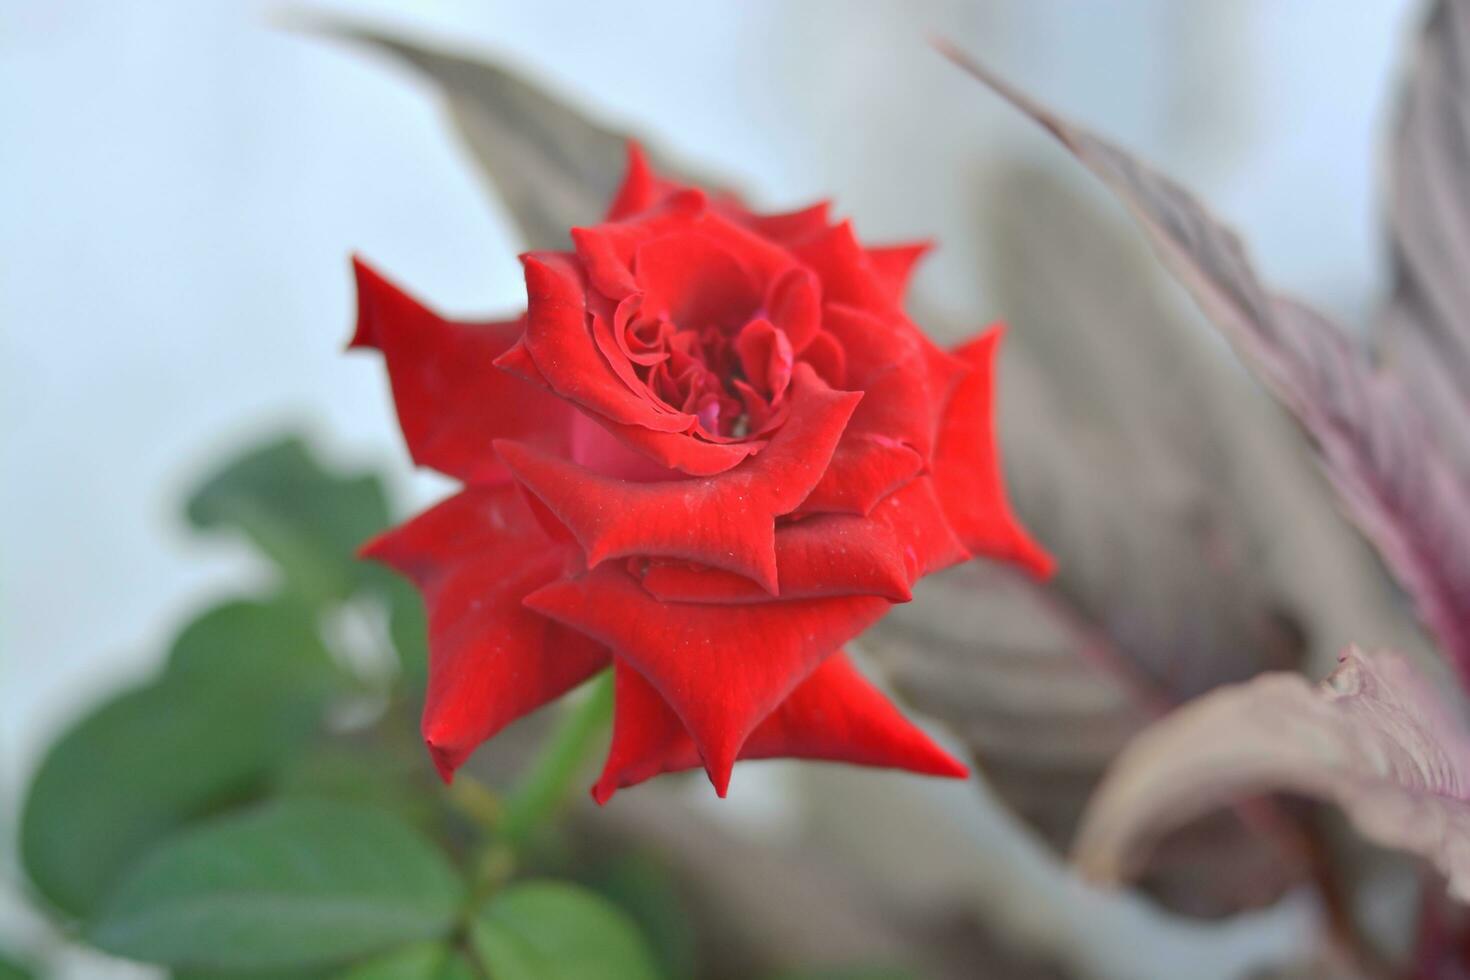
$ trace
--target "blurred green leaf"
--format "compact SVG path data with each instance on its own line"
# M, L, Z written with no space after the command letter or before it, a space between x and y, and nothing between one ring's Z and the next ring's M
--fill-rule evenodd
M433 776L427 755L415 744L411 755L375 740L360 744L349 744L342 739L331 739L299 755L282 768L272 791L276 797L319 799L367 805L391 811L409 823L427 829L438 814L437 777Z
M497 894L478 912L471 926L471 944L492 980L575 980L594 976L606 980L649 980L660 976L652 953L632 920L608 900L580 887L554 881L531 881L514 885Z
M442 966L436 980L482 980L482 974L470 960L463 953L455 952Z
M912 973L901 970L879 967L855 967L815 968L781 972L768 978L768 980L917 980Z
M441 943L426 942L416 944L373 958L335 975L335 980L438 980L443 974L444 968L454 955L453 950Z
M186 683L214 684L232 688L238 684L284 691L304 684L319 688L330 687L338 678L332 660L321 640L314 613L309 607L286 598L267 601L235 600L210 609L185 626L172 645L166 661L166 679Z
M331 975L320 970L309 970L227 971L186 969L171 971L169 975L173 980L326 980Z
M332 685L332 669L310 617L290 603L241 603L212 609L185 629L169 658L169 668L159 681L118 695L91 712L52 745L32 783L22 816L20 848L27 873L42 893L61 910L81 915L91 911L125 866L154 841L185 822L246 798L265 784L270 772L315 730Z
M421 596L415 588L405 581L394 577L383 585L382 590L387 597L390 638L398 654L404 681L411 690L420 691L426 687L428 674L427 625L426 611Z
M0 952L0 980L33 980L34 976L33 972L16 961Z
M280 567L289 589L316 602L343 598L364 582L382 574L354 557L360 545L389 524L389 509L381 481L373 475L343 475L326 469L300 437L289 436L255 449L227 465L208 480L188 499L187 519L197 528L230 530L243 534Z
M685 909L685 903L672 876L661 863L645 856L629 852L615 855L594 868L585 880L589 887L610 900L630 915L650 942L665 975L674 978L693 977L696 970L696 946L695 927Z
M131 958L173 966L221 970L268 970L307 967L364 956L405 943L442 936L454 925L464 890L443 856L426 840L389 813L360 806L305 800L278 802L202 826L164 844L151 853L113 890L85 934L100 949Z

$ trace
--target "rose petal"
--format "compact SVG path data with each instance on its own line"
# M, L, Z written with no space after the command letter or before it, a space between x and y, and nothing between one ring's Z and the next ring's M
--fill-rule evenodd
M622 183L609 207L605 220L610 222L623 220L654 207L685 188L681 185L660 176L653 171L641 146L635 141L630 140L627 145L627 169Z
M964 779L969 771L909 721L852 664L846 654L840 651L826 658L754 731L739 752L739 759L790 757L905 770L930 775ZM615 673L616 695L613 737L605 767L591 794L600 805L607 802L617 791L663 773L694 768L702 764L698 750L674 712L656 690L636 669L618 660Z
M969 374L962 378L947 406L932 463L934 485L949 521L963 543L974 554L1013 561L1040 579L1051 575L1055 562L1015 518L1006 496L993 420L994 359L1005 328L997 324L975 339L956 349L953 353L973 368Z
M712 443L694 437L688 432L658 432L632 425L622 425L588 410L575 411L571 429L571 459L601 474L643 482L673 478L679 472L696 476L708 476L728 470L766 446L766 440L754 439L738 443ZM546 384L534 362L521 344L517 344L495 362L499 368L533 383Z
M849 427L849 433L873 433L905 443L927 462L937 427L939 409L949 397L949 378L931 379L931 364L925 348L930 342L915 330L910 331L857 308L829 304L825 309L824 325L846 351L848 385L866 394Z
M365 545L362 555L389 565L414 582L423 595L428 612L430 660L429 682L422 724L423 736L445 781L473 750L509 723L567 692L607 665L608 653L601 644L524 606L525 596L561 575L570 555L542 532L516 487L465 490Z
M901 543L909 582L915 583L924 577L967 560L972 556L949 523L931 478L923 475L882 500L872 511L869 519L890 529L895 540Z
M822 327L820 284L811 270L794 266L774 281L768 289L765 304L771 322L786 333L794 351L801 354L817 336Z
M598 419L617 439L662 466L695 477L713 476L731 469L749 457L758 453L769 444L766 440L749 440L741 442L709 442L690 433L664 433L638 427L618 424L608 420Z
M910 447L889 437L872 433L857 432L845 436L833 454L831 462L823 478L803 502L797 513L803 515L824 513L866 515L885 497L909 482L924 469L924 459Z
M791 342L784 332L766 319L754 319L745 324L736 337L734 345L744 374L756 391L767 394L771 402L780 399L789 385L794 365L794 355Z
M801 359L811 365L818 375L832 387L847 390L846 354L842 347L832 335L824 331L819 331L801 353Z
M893 523L834 513L780 524L774 532L781 599L852 595L878 595L899 603L909 601L914 577L905 558L905 548L895 536ZM717 569L685 562L654 561L640 564L639 578L644 588L660 600L674 602L719 603L770 602L770 594L746 577Z
M496 368L494 363L522 334L523 322L462 323L442 319L357 258L353 260L360 308L352 348L375 348L384 354L401 428L414 461L469 484L494 485L510 479L492 448L492 440L501 435L521 439L553 452L566 451L574 410L556 397Z
M860 244L849 221L844 220L811 237L790 244L791 253L803 264L815 272L820 281L824 303L843 304L878 314L897 314L901 312L887 284L880 279L877 271L867 252Z
M680 231L655 238L640 245L635 255L635 278L643 294L642 310L644 315L670 319L681 328L700 330L712 324L733 331L748 320L761 305L764 294L740 260L727 246L696 231Z
M852 419L826 473L799 513L869 513L876 503L923 471L929 461L939 423L939 407L946 403L965 365L939 348L897 312L883 315L841 303L829 303L824 309L824 327L845 353L845 386L864 391L864 399Z
M582 545L590 568L612 558L640 555L680 558L747 576L775 595L778 589L774 534L774 518L791 512L816 485L860 396L830 389L804 364L794 372L789 418L761 453L716 476L637 484L610 478L516 442L501 442L496 448L519 482L541 499Z
M731 218L763 237L785 246L822 234L829 228L829 202L823 201L796 211L767 215L755 214L743 208L731 208L727 206L724 210Z
M617 376L593 338L585 297L586 285L582 270L574 257L559 253L531 253L523 257L528 294L527 325L524 344L542 377L554 392L616 423L638 426L661 432L688 432L697 421L693 416L655 403L642 389L633 390Z
M552 582L526 598L528 606L605 643L637 670L660 692L693 738L718 793L724 795L733 761L751 733L828 654L875 622L891 605L884 599L866 596L732 605L663 604L651 596L619 565L607 564L577 578Z
M934 246L930 240L889 246L870 247L866 249L867 256L878 278L888 290L895 303L902 303L913 271L917 264Z

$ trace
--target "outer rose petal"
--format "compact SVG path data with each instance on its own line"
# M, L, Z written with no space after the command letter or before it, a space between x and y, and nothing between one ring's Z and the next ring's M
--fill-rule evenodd
M627 148L627 168L623 182L610 205L605 220L610 222L622 220L647 210L665 201L668 197L686 188L681 185L660 176L653 171L640 145L635 141L629 141Z
M910 601L912 581L900 542L888 524L848 515L820 515L779 525L774 533L781 599L850 595L878 595L897 602ZM638 576L645 590L662 601L708 603L769 602L772 596L751 579L730 572L684 562L655 562L648 562Z
M642 148L636 141L628 141L628 162L625 177L610 206L605 218L606 222L617 222L632 218L665 203L674 195L694 189L659 175L652 169ZM712 202L714 209L724 216L766 238L783 245L818 234L828 227L828 202L820 202L798 211L771 215L761 215L750 212L736 196L719 193Z
M920 477L882 500L867 517L839 514L817 515L777 525L776 540L781 599L852 595L878 595L896 602L910 601L912 585L924 577L972 557L950 527L929 477ZM665 602L744 603L769 601L770 596L750 579L721 570L680 562L643 562L633 559L632 571L649 593Z
M894 302L901 303L904 299L909 281L917 264L933 247L933 242L922 241L891 246L871 247L865 250L877 276L890 292Z
M473 749L513 721L565 693L608 664L608 653L602 645L523 606L526 595L561 575L569 550L554 544L538 526L516 487L507 487L465 490L365 545L362 555L389 565L413 581L423 594L429 618L430 676L422 724L423 735L442 777L448 780Z
M386 359L401 428L414 462L471 484L495 485L510 477L491 447L493 439L503 436L526 440L551 452L565 452L574 410L554 396L497 369L492 362L512 345L523 329L523 323L460 323L440 318L360 260L353 258L360 310L351 348L371 347L380 350Z
M962 542L977 555L1014 561L1039 579L1051 575L1055 562L1015 518L1006 496L993 426L994 360L1005 327L997 324L975 339L956 349L954 353L973 368L960 382L947 408L933 459L933 480L947 517Z
M606 564L578 578L554 582L527 597L526 605L609 645L618 657L637 669L655 687L686 727L719 794L724 796L733 762L753 730L834 650L878 620L891 604L877 596L784 601L745 605L666 605L651 597L622 567Z
M520 483L537 496L582 544L589 567L615 557L658 556L682 559L745 575L776 595L779 587L774 534L774 519L795 509L821 477L860 394L832 391L806 365L798 365L793 378L789 418L763 452L726 472L709 477L637 484L610 478L514 442L498 443L497 449Z
M797 211L768 215L755 214L741 207L726 206L727 213L735 220L764 237L788 247L793 244L823 233L830 227L828 215L829 202L823 201Z
M910 481L924 469L924 459L910 447L888 437L872 433L858 432L845 437L835 451L826 475L804 502L797 513L818 514L824 513L866 515L885 497Z
M740 759L792 757L907 770L928 775L965 778L969 770L935 744L854 668L846 654L840 651L826 658L753 732L738 754ZM615 664L616 701L613 737L605 767L591 794L601 805L619 790L665 772L701 766L700 753L668 703L638 671L621 660ZM715 783L721 797L725 790Z
M814 271L821 282L824 301L852 306L878 315L901 314L901 309L888 284L880 276L868 253L860 244L849 221L844 220L809 238L791 243L791 249L796 258Z
M847 386L864 391L864 400L855 413L826 473L800 510L804 513L869 513L876 503L915 477L928 463L937 429L938 409L948 399L952 385L965 366L936 348L928 338L900 318L885 318L855 307L830 303L826 308L825 327L841 343L846 353Z
M926 576L967 560L972 556L951 527L940 503L932 479L927 476L915 480L886 498L873 509L870 519L891 529L896 540L903 543L905 561L910 582L914 583Z

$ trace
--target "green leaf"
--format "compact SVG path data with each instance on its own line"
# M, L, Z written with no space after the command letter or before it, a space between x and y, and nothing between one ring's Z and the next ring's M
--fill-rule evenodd
M390 637L398 655L404 681L411 690L421 691L426 687L428 674L427 617L422 597L413 586L396 577L385 584L382 591L387 595Z
M635 853L625 852L610 857L596 866L585 880L589 886L628 913L644 935L648 937L665 975L672 977L693 977L696 972L695 928L686 911L686 903L669 871L659 862Z
M389 509L381 482L373 475L346 476L325 469L300 437L291 436L269 443L232 462L208 480L188 499L188 519L196 528L230 530L243 534L280 567L289 589L316 602L346 597L358 586L382 573L354 559L359 545L389 524Z
M167 678L183 683L212 684L229 687L239 684L283 691L306 684L320 689L331 686L339 677L321 638L313 609L289 598L266 601L231 601L209 610L184 627L172 645L166 661Z
M335 975L335 980L439 980L443 973L445 966L455 954L450 948L441 943L425 942L412 945L371 959Z
M33 980L34 974L31 970L23 966L17 961L9 958L0 952L0 980Z
M283 801L212 822L161 845L124 878L86 930L87 938L99 948L125 957L177 967L222 970L262 970L301 968L347 960L446 934L454 924L462 897L462 885L435 847L390 813L363 807L318 801Z
M653 955L631 919L609 901L577 886L551 881L532 881L514 885L494 896L477 914L471 925L471 944L492 980L575 980L593 976L607 980L651 980L660 976Z
M274 970L264 971L175 970L169 973L172 980L326 980L331 975L318 970L300 971L294 970L286 971Z
M364 744L349 744L341 739L325 740L292 760L282 768L272 790L272 796L336 801L379 808L393 812L412 825L427 829L431 827L439 813L439 784L420 745L414 744L411 748L385 744L380 739L372 738Z
M170 668L160 680L118 695L91 712L52 745L32 782L22 817L20 840L25 869L41 893L62 910L79 915L89 913L125 867L149 845L187 821L250 798L316 728L331 687L331 667L312 622L297 607L283 603L236 603L208 612L184 630L170 657Z
M482 974L464 954L456 952L443 965L435 980L482 980Z

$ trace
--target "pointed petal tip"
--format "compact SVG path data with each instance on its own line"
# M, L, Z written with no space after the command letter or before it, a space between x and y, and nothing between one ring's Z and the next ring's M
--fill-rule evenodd
M1043 582L1050 580L1058 569L1056 559L1026 538L1026 545L1030 550L1021 552L1017 559L1025 570L1038 581Z
M718 797L723 800L727 795L735 761L744 739L735 740L727 737L722 737L719 744L700 746L706 774ZM696 746L699 741L696 737Z
M913 601L912 585L903 578L895 578L889 583L888 591L879 594L884 598L896 604L905 604Z
M391 528L373 536L359 545L355 552L354 557L358 560L370 561L396 568L392 543L394 533L398 528Z
M961 779L968 779L971 774L970 768L953 756L934 745L934 752L931 766L924 771L925 775L942 778Z
M544 385L544 381L522 338L518 340L492 361L494 367L530 382Z
M1057 568L1057 560L1018 522L1012 519L1012 543L1008 557L1037 581L1045 582L1053 576Z
M363 259L359 253L353 252L350 256L356 294L357 312L353 333L345 349L379 349L374 322L373 309L383 290L388 287L387 281Z
M453 783L455 773L466 757L464 753L436 744L432 738L426 737L425 743L440 779L447 787Z
M636 172L651 173L651 169L646 152L638 139L631 137L625 141L626 172L629 176Z

